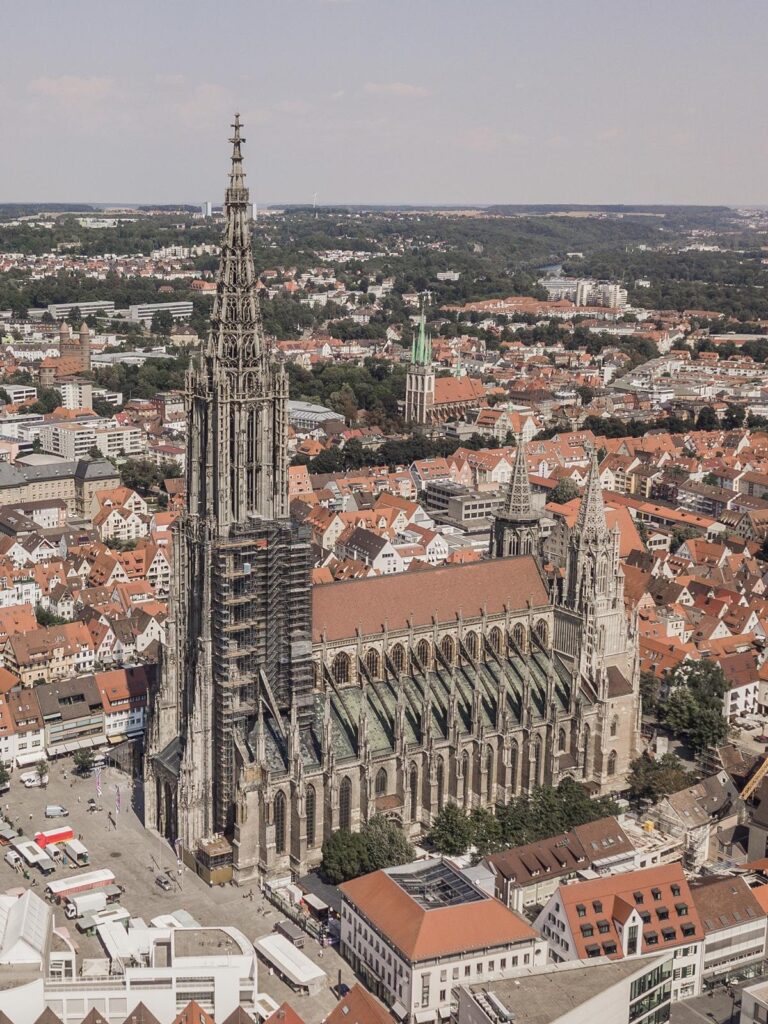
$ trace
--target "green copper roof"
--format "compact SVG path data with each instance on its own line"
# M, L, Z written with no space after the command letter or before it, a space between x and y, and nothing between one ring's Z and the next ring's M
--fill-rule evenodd
M418 332L413 342L411 356L411 362L416 365L425 366L430 366L432 362L432 348L430 339L426 336L425 316L422 308L419 323Z

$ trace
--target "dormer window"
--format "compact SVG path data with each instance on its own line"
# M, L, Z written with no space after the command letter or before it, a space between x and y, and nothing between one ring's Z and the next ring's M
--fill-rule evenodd
M637 905L642 905L644 902L644 894L641 892L636 892L632 895L634 900Z
M671 892L673 896L678 897L681 891L679 884L671 884Z
M584 924L580 926L581 933L583 937L593 937L593 926L590 924Z
M657 910L657 918L660 920L665 920L669 919L669 913L668 908L664 907L659 907Z
M586 907L582 904L576 904L576 910L578 917L582 917L586 916Z
M674 905L678 915L678 916L683 917L688 915L688 908L687 904L683 903L678 903Z
M661 900L662 896L661 890L658 888L653 888L651 891L654 900Z
M602 902L598 900L594 900L592 904L595 913L602 913Z

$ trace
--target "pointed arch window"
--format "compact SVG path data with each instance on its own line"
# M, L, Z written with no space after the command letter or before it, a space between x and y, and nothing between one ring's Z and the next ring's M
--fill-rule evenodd
M542 752L542 741L540 736L537 736L534 742L533 784L536 786L541 786Z
M476 661L478 656L478 638L477 633L473 631L469 631L464 638L464 645L468 654L471 659Z
M524 625L519 622L514 625L512 632L512 637L514 644L522 654L526 652L526 631Z
M497 655L501 654L502 644L502 631L497 627L493 627L490 631L488 638L489 644L491 648Z
M285 794L280 790L276 795L274 801L275 848L277 854L281 854L285 853L286 843L286 801Z
M469 752L465 750L462 756L463 795L463 799L465 806L469 804L470 786L470 757Z
M398 643L391 648L390 657L395 672L399 674L403 673L405 669L405 651L403 645Z
M387 772L385 768L380 768L376 775L375 782L375 797L381 797L386 795L388 782Z
M350 668L351 663L349 655L345 652L341 651L335 657L333 661L331 670L334 681L337 685L343 685L350 682L351 671Z
M352 786L350 778L345 776L340 783L339 796L339 828L347 831L351 830L351 795Z
M306 841L309 848L314 847L315 843L316 823L316 792L314 786L310 785L306 788L305 803L306 825Z
M519 749L517 741L512 741L510 748L510 770L509 783L511 792L514 796L517 792L518 776Z
M431 660L431 645L426 639L422 639L417 643L416 653L419 661L423 668L427 670L430 666Z
M618 715L614 715L611 720L610 727L610 737L616 737L618 730L619 720Z
M365 655L365 665L370 678L375 681L380 679L381 675L381 659L378 651L374 648L370 648Z
M549 644L549 628L547 623L544 619L540 619L536 624L535 629L536 635L541 645L546 648Z
M442 638L441 645L441 651L446 661L449 665L453 665L455 657L455 644L453 638L449 635L447 635Z
M590 761L591 753L590 749L591 735L590 727L587 724L584 728L583 737L583 770L585 774L588 774L590 767Z
M558 735L558 748L560 752L566 752L566 732L564 728L560 728Z
M493 803L495 792L495 781L494 776L495 760L493 748L489 746L486 753L486 799L489 804Z
M616 770L617 762L617 754L615 750L612 750L608 756L607 767L607 774L611 776L615 774Z
M444 805L445 773L443 756L439 756L437 761L436 772L437 804L437 810L441 811Z
M416 822L418 813L418 795L419 775L417 766L415 764L411 767L410 776L410 814L411 822Z

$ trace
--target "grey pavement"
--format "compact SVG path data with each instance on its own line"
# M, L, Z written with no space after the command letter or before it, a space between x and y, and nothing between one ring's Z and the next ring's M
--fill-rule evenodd
M125 891L121 903L133 916L146 920L184 908L202 925L229 925L239 928L251 941L271 932L281 913L261 898L256 886L250 899L247 888L228 886L211 888L187 867L178 875L175 854L168 844L144 829L132 806L130 778L112 767L102 771L102 797L97 797L95 776L85 780L73 775L69 759L50 765L48 788L26 788L17 781L19 772L13 774L10 791L0 797L3 813L31 838L38 831L65 823L70 825L89 850L91 868L110 868ZM308 1024L318 1024L337 1003L330 987L337 985L339 969L344 983L352 986L356 979L351 969L332 948L323 949L308 935L303 951L328 974L328 987L320 994L310 998L294 992L259 962L259 990L270 995L278 1004L288 1000ZM81 936L57 907L56 924L67 926L83 958L101 958L105 954L97 937ZM31 885L0 858L0 892L14 886ZM44 808L49 803L63 804L71 813L67 819L44 819ZM155 876L170 869L174 890L166 893L155 884ZM87 810L89 797L97 800L102 810L91 813ZM45 880L34 870L35 890L41 893ZM58 867L54 878L74 873L67 867ZM116 814L116 786L121 788L121 810Z

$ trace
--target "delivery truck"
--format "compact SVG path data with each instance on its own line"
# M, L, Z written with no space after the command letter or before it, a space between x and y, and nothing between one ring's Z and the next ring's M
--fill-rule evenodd
M87 849L83 843L75 838L65 842L63 848L66 855L76 868L89 865L89 854Z
M65 914L67 918L73 919L96 913L106 909L108 901L105 889L100 889L72 896L67 898L65 904Z

